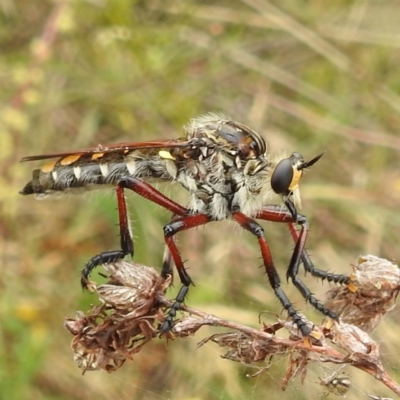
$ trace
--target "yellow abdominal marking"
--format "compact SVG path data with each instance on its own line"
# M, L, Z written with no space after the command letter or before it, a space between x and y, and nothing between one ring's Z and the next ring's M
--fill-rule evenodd
M92 160L96 160L102 157L103 157L104 153L94 153L91 158Z
M57 161L52 161L44 165L41 169L41 170L43 173L47 173L51 172L54 168L55 164L56 166Z
M66 157L65 157L60 160L60 165L65 166L69 165L73 163L81 158L81 155L71 155Z
M159 152L159 156L164 159L176 160L175 159L172 155L171 155L169 151L161 150Z

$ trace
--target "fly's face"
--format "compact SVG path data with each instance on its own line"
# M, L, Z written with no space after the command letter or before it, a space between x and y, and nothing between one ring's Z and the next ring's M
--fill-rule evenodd
M295 152L290 157L282 159L276 166L271 176L271 187L274 192L282 196L286 205L286 199L293 195L294 203L297 208L301 208L301 201L299 191L299 183L302 177L304 170L314 164L322 157L324 153L322 153L308 162L306 162L300 153Z
M305 162L303 157L300 153L294 152L291 156L280 161L275 168L272 174L271 179L271 186L275 193L280 194L286 195L293 191L297 189L301 178L303 174L304 169L311 166L315 163L322 157L324 153L321 154L309 161Z

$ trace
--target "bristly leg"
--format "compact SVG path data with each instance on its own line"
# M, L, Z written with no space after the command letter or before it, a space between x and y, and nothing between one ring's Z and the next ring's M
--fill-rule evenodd
M297 274L298 274L299 264L302 259L302 255L304 251L308 230L308 225L306 220L303 216L298 214L297 216L298 222L301 226L301 230L296 243L286 274L287 279L291 279L294 285L299 291L305 299L308 302L316 309L323 314L331 318L336 319L338 318L337 314L333 312L322 304L321 302L317 300L307 287L300 279Z
M134 248L129 225L124 189L129 189L172 212L173 216L171 222L164 227L164 234L167 247L167 251L164 255L164 260L161 275L165 278L172 273L173 264L175 264L182 284L181 288L161 327L161 333L166 335L172 327L174 319L185 299L192 281L185 268L173 238L175 234L181 231L205 224L211 221L211 217L204 214L189 215L188 210L167 197L147 183L137 178L132 177L128 177L118 182L117 191L118 210L121 242L121 250L104 252L92 258L86 265L82 273L81 283L85 288L88 284L88 278L92 270L100 264L113 262L124 257L129 254L133 256Z
M167 245L165 245L163 257L161 275L164 279L167 279L169 275L170 276L173 277L174 271L174 265L172 257L169 249Z
M175 215L186 215L187 209L167 197L147 183L140 179L129 176L121 180L116 187L118 209L120 233L120 250L107 251L99 254L91 258L82 271L81 278L81 283L83 287L88 287L89 276L92 270L99 265L114 262L125 257L127 255L133 256L134 252L134 246L129 226L129 221L124 193L124 189L129 189L172 212Z
M296 244L286 273L287 279L291 279L293 283L307 301L315 308L323 314L335 319L338 318L336 314L327 308L317 300L306 286L298 277L299 263L303 262L305 270L315 276L335 283L346 284L349 282L349 277L339 274L333 274L315 268L305 248L309 228L306 217L300 214L295 213L296 217L296 221L293 220L292 212L283 211L279 206L266 206L257 214L256 218L270 221L287 223L293 238ZM300 225L301 229L297 232L296 224Z
M306 272L308 272L313 276L321 279L322 280L326 280L330 282L347 285L350 281L350 277L342 274L331 273L326 271L315 268L306 250L303 250L303 253L301 257L301 261L302 261ZM293 223L289 224L290 231L294 240L297 241L300 234L296 229L296 225ZM306 227L305 230L309 230Z
M280 286L280 278L274 265L271 253L268 245L264 236L264 230L257 222L239 211L235 211L232 215L234 220L245 229L252 233L258 238L265 269L271 286L282 305L301 332L303 336L309 336L311 332L311 329L293 306L289 299Z
M348 276L341 274L330 273L326 271L315 268L305 247L305 245L309 229L308 221L304 215L299 214L294 221L291 214L284 210L279 206L266 206L257 214L256 218L270 221L287 223L291 234L296 244L299 240L299 238L303 231L302 245L303 249L301 256L301 260L296 264L298 269L300 261L303 263L305 270L315 277L332 282L340 284L348 284L350 280ZM296 229L299 224L301 228L300 232Z
M180 279L182 285L174 302L168 312L165 320L161 326L161 334L163 335L167 334L173 326L174 319L178 310L180 310L189 290L189 286L193 283L188 273L187 272L174 240L174 235L181 231L190 229L202 225L204 225L212 221L211 217L205 214L195 214L193 215L187 215L176 218L174 217L172 221L164 227L164 233L165 241L173 261L177 269Z

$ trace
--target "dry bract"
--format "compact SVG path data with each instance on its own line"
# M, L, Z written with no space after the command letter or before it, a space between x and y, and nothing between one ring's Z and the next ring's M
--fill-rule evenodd
M371 337L364 331L356 326L344 323L334 324L332 328L330 329L329 336L332 342L340 348L345 350L351 354L358 353L368 355L371 357L375 357L378 361L379 357L379 347L377 343L371 339Z
M394 307L399 290L400 275L398 267L391 262L372 256L359 257L357 266L353 266L350 284L345 287L331 289L326 306L338 313L340 317L339 321L328 320L321 326L314 325L298 314L311 329L311 334L304 338L296 325L290 320L279 320L273 325L263 325L262 329L256 329L184 306L183 311L191 314L177 321L170 333L177 339L193 335L205 325L228 328L229 332L211 335L200 342L199 347L208 342L213 342L225 350L224 358L248 365L259 365L259 370L254 375L261 373L270 367L276 357L287 357L287 369L282 382L283 390L296 376L304 381L309 363L332 363L343 367L347 365L363 370L382 382L400 396L400 387L386 373L380 360L379 345L366 333L375 327L386 313ZM173 304L164 297L164 292L170 283L170 279L162 280L154 269L138 264L121 261L103 266L109 274L109 283L99 286L92 284L102 304L94 307L87 313L78 312L75 319L66 319L65 326L74 336L72 343L75 361L84 371L102 369L112 372L120 367L147 343L158 335L166 310ZM334 374L331 378L321 379L321 383L334 393L345 396L351 385L351 381ZM281 331L286 334L278 336Z
M351 283L347 286L334 288L328 292L328 298L325 304L328 308L336 312L340 317L341 321L357 326L367 332L371 332L379 323L384 315L393 308L400 289L400 270L397 265L387 260L370 255L358 257L358 264L353 266L353 273L351 276Z
M165 305L166 300L163 295L171 280L163 280L154 269L141 265L120 261L104 266L109 275L110 281L106 284L97 286L92 283L92 288L96 291L103 304L94 307L87 313L78 312L74 319L67 318L64 325L74 336L71 346L74 353L74 360L83 371L103 369L111 372L121 367L127 358L140 351L143 345L157 335L157 326L165 319L160 307Z

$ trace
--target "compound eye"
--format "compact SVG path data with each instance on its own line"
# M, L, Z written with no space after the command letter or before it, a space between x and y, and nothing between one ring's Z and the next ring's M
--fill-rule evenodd
M291 158L287 158L280 161L273 172L271 178L271 186L275 193L280 194L285 194L288 192L293 180L294 173Z

